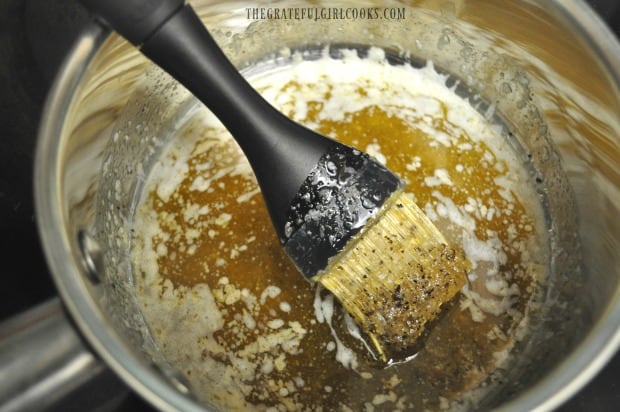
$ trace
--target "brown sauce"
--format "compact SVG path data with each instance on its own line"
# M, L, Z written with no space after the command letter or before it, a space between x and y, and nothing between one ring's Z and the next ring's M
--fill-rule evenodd
M282 250L253 177L246 173L222 173L245 161L233 140L219 138L219 132L200 121L191 122L179 133L179 144L192 144L192 152L187 161L188 168L180 183L165 200L152 191L140 207L157 217L160 231L152 237L152 249L157 250L157 277L137 276L147 319L152 325L154 335L164 354L189 378L197 397L225 408L250 408L282 410L407 410L437 409L463 399L468 391L479 387L503 361L503 356L519 338L519 327L535 294L540 270L538 257L523 260L539 240L537 216L528 200L523 201L501 179L511 167L485 143L463 133L450 145L437 144L435 137L381 107L371 105L340 120L322 119L323 102L311 101L304 121L318 125L318 131L364 150L377 144L389 167L409 183L406 190L414 195L418 205L436 213L436 222L449 238L462 242L463 228L450 220L449 204L468 205L476 226L472 233L479 243L499 239L503 255L496 267L481 261L473 270L466 290L458 296L444 317L434 324L415 359L384 369L373 359L361 341L349 335L343 314L336 308L331 324L343 346L355 352L356 367L335 360L338 345L328 322L319 322L316 313L317 292L325 295L298 273ZM159 299L170 304L166 297L173 288L181 300L198 285L208 285L222 322L213 332L197 333L198 339L192 343L189 336L179 336L186 329L168 330L156 318L167 310L148 312ZM503 300L502 293L511 301L493 315L493 309L472 311L472 299ZM440 106L445 116L432 120L433 129L450 135L446 105ZM495 271L506 282L499 292L491 293L486 282ZM241 394L243 399L231 401L230 397ZM197 322L190 317L181 322ZM288 87L301 87L293 82ZM159 297L148 293L155 290Z

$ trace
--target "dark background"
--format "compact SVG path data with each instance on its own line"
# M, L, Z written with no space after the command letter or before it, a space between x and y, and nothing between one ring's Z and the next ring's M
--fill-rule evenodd
M32 178L33 156L40 114L47 91L65 54L88 17L72 0L0 0L0 255L2 283L0 287L0 322L56 295L56 291L42 254L34 217ZM590 384L560 409L561 412L620 411L620 353ZM120 403L116 397L114 405L87 405L75 399L66 405L59 405L58 410L115 410L148 411L152 409L129 390L110 373L105 380L109 386L126 394ZM620 35L620 0L592 0L588 1L613 30L616 35Z

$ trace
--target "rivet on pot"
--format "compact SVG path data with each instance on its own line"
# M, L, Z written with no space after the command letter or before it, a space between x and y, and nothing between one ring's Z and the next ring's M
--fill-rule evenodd
M165 376L167 379L173 386L176 390L185 395L190 395L191 392L189 383L185 376L179 371L167 365L153 364L153 367Z
M86 277L94 284L99 284L101 281L101 274L103 270L103 255L102 250L97 241L93 239L91 235L87 233L87 231L82 229L78 233L78 245L82 255L82 260L85 270Z

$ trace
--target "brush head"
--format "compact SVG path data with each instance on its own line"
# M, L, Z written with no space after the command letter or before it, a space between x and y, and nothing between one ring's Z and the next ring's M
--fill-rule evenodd
M449 247L444 237L408 195L399 191L386 202L379 213L354 237L349 241L344 249L330 261L327 267L314 278L335 295L368 336L376 351L378 358L389 363L405 360L415 354L420 347L420 339L424 334L427 325L439 317L445 304L454 298L465 283L469 264L462 251Z
M386 362L402 360L412 354L428 323L438 317L444 304L452 299L465 283L468 264L462 252L449 247L444 237L408 195L402 191L403 184L397 176L369 155L347 146L335 142L313 169L292 202L284 230L284 248L297 267L307 278L320 283L334 294L373 344L377 357Z

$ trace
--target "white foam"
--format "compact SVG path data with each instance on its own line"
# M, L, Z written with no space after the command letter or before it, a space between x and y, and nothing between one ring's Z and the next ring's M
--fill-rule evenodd
M243 400L251 392L257 371L268 375L287 368L287 356L299 353L300 343L308 332L300 323L286 320L293 308L281 298L282 291L277 285L270 285L256 295L239 288L223 276L212 290L204 284L192 288L174 287L170 281L162 281L157 258L167 251L162 242L168 240L154 213L143 206L136 215L135 226L139 233L131 256L143 277L138 280L144 312L159 340L178 344L182 349L167 347L166 354L182 370L190 370L198 386L208 388L223 398L227 407L246 409L250 406ZM303 120L309 113L311 101L325 102L318 120L341 121L351 113L377 106L392 115L402 116L403 121L428 135L436 147L449 148L458 144L461 151L473 150L475 142L484 141L491 150L486 157L489 164L498 159L506 161L506 172L494 180L507 202L523 194L516 192L515 186L522 186L525 176L508 172L516 161L511 151L502 149L497 128L493 127L463 99L445 86L446 76L439 74L430 62L423 68L387 65L382 49L371 49L367 59L360 59L354 51L344 51L344 59L332 59L326 55L319 60L309 61L298 58L284 70L275 70L251 79L252 84L283 112L292 114L294 119ZM463 309L469 309L474 320L482 322L487 314L500 315L510 310L520 292L517 286L495 275L506 256L496 234L487 231L483 240L476 235L476 218L493 219L500 211L473 198L460 205L439 190L453 186L465 169L456 165L456 174L441 167L423 178L427 186L436 188L424 210L433 221L446 220L455 228L466 254L475 267L486 269L485 277L481 280L477 274L470 275L470 282L482 281L485 290L464 287ZM212 115L205 115L196 130L208 129L210 138L203 142L198 134L186 137L187 141L197 143L173 146L153 170L145 192L154 191L161 200L168 201L188 170L188 159L193 154L202 153L230 138ZM332 325L335 307L332 295L321 297L321 289L317 288L313 304L316 321L329 325L331 339L323 345L343 367L354 370L360 366L356 353L344 344ZM194 166L200 174L192 183L191 190L208 191L222 176L251 175L250 163L243 161L212 174L212 164L208 161ZM213 205L187 205L183 218L190 223L202 216L210 216L214 225L208 229L208 236L215 237L233 218ZM213 335L223 329L236 331L245 329L252 331L246 345L231 354ZM306 384L301 375L280 387L280 395L284 397ZM393 391L374 395L373 404L383 406L398 401ZM245 250L242 244L217 260L214 265L222 267ZM232 304L244 307L232 327L223 321ZM364 148L382 163L387 161L379 141ZM261 307L273 300L276 305L265 322L257 321ZM434 129L432 119L443 115L444 108L448 112L444 130ZM423 167L423 159L413 156L405 168L415 172ZM348 333L360 340L362 335L349 317L345 317ZM239 203L248 202L259 191L255 188L236 198ZM473 142L459 143L456 136L468 135ZM196 234L189 232L183 240L190 245ZM257 369L255 362L259 354L263 364ZM361 376L372 378L368 372L360 372ZM374 406L370 401L367 405L371 410ZM286 87L297 83L300 87ZM364 89L363 95L356 91Z

